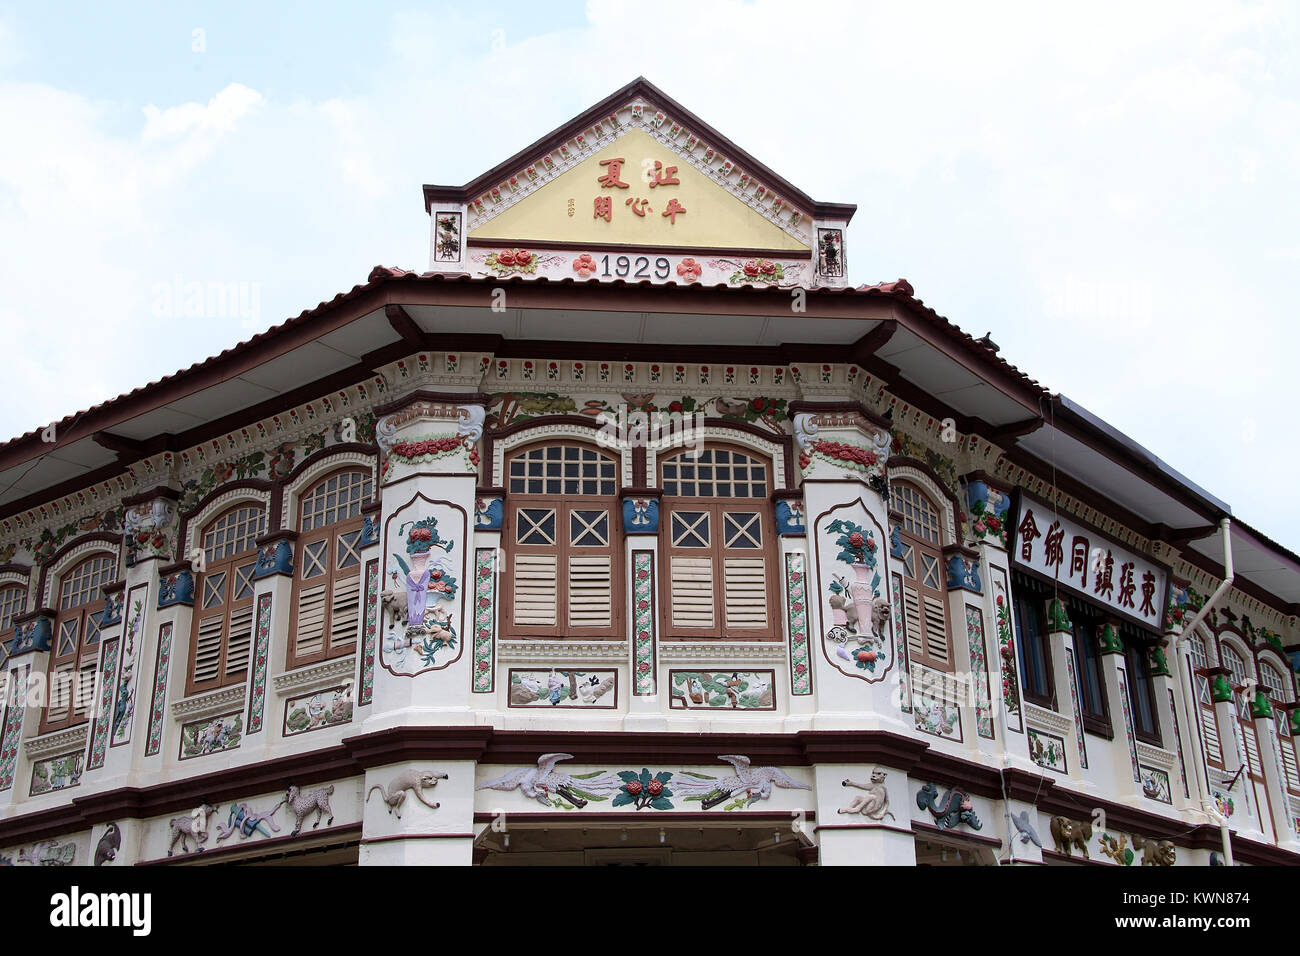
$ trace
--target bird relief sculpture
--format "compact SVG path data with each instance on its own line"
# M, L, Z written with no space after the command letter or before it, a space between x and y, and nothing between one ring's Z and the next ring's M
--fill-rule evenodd
M889 601L881 595L882 576L878 564L879 545L873 531L854 521L837 518L823 525L819 538L823 567L829 580L824 593L824 619L829 626L825 634L825 647L834 651L826 657L840 672L874 682L881 680L890 669L892 662L889 622L891 614Z
M405 536L409 564L400 554L394 553L392 557L403 573L400 579L396 570L390 571L394 587L384 593L383 602L388 622L383 643L383 651L388 662L400 671L407 670L407 653L414 653L424 665L435 665L438 652L444 649L455 649L457 639L450 606L457 593L458 585L453 573L454 567L447 557L454 550L454 541L440 538L435 517L429 517L400 525L399 534Z

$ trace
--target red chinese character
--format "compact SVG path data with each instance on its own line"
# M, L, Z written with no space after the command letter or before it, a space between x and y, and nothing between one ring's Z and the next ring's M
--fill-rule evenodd
M1028 562L1032 560L1032 553L1033 541L1041 535L1033 515L1032 509L1028 509L1017 530L1017 534L1021 543L1021 557L1023 561Z
M662 214L663 217L670 217L671 224L675 225L675 216L679 213L683 214L687 212L685 208L681 206L677 199L673 198L669 202L667 207Z
M1054 521L1049 528L1045 538L1045 566L1056 568L1054 573L1059 574L1059 568L1063 562L1064 558L1063 546L1064 530L1061 526L1059 521Z
M1086 589L1087 577L1087 563L1089 548L1089 539L1080 535L1075 535L1072 540L1071 562L1068 577L1072 578L1074 573L1079 572L1082 576L1078 587Z
M597 178L602 188L620 188L627 189L630 185L620 180L621 168L626 159L621 157L599 161L601 166L607 166L607 173Z
M1108 548L1105 558L1096 574L1094 588L1094 594L1103 594L1108 598L1112 598L1114 589L1113 578L1113 557L1111 552Z
M629 205L633 213L640 217L644 218L647 211L654 212L648 205L648 199L636 199L630 198L625 201L625 205Z
M1118 602L1121 607L1134 608L1133 596L1136 589L1136 584L1134 580L1134 562L1126 562L1121 567L1120 592Z
M1142 587L1143 601L1139 611L1143 615L1157 613L1153 605L1153 598L1155 591L1155 577L1153 573L1144 571Z
M676 185L680 184L675 175L678 169L677 165L664 167L660 161L656 160L654 163L654 179L649 182L649 187L654 188L661 185Z
M612 222L612 200L606 196L599 196L594 198L594 211L593 218L603 218L608 222Z

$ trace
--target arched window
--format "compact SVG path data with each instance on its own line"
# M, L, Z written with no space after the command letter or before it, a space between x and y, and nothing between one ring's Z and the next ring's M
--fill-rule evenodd
M517 637L545 637L566 636L603 637L623 633L623 619L614 582L621 581L622 545L617 531L618 495L618 461L611 455L578 442L526 446L512 453L506 467L509 508L504 520L502 540L511 551L512 584L505 596L507 633Z
M899 523L901 548L903 621L910 661L939 670L952 672L955 666L947 624L946 607L946 575L942 552L940 510L932 499L914 484L899 479L891 484L891 498L901 517Z
M706 638L777 639L776 616L768 610L779 606L775 592L774 535L767 500L772 484L770 462L748 451L720 445L693 451L682 451L660 460L661 501L661 550L669 573L660 575L665 609L665 636L682 639Z
M239 682L246 677L253 632L253 575L257 565L256 539L265 532L265 512L261 504L244 502L227 510L203 528L200 539L204 555L204 569L196 578L197 599L192 626L190 662L186 694Z
M1230 682L1233 686L1237 723L1238 740L1243 744L1241 757L1245 762L1248 775L1257 782L1263 782L1263 773L1257 738L1250 708L1250 696L1247 692L1248 681L1253 675L1253 669L1236 649L1221 638L1220 643L1220 655L1223 665L1230 673Z
M1198 634L1193 634L1188 641L1193 670L1193 680L1196 696L1199 720L1204 740L1207 762L1210 766L1220 770L1225 769L1222 747L1222 739L1211 695L1208 677L1199 672L1212 665L1207 654L1205 640Z
M1292 794L1300 794L1300 773L1298 769L1295 749L1289 725L1288 712L1284 706L1293 700L1292 688L1283 673L1267 660L1261 659L1259 663L1260 682L1271 691L1270 698L1275 706L1276 745L1281 759L1282 787Z
M100 635L100 619L105 605L101 587L114 581L118 564L116 556L99 554L85 559L64 573L59 583L57 612L48 667L49 698L40 732L56 730L84 722L92 706Z
M361 507L372 495L370 471L353 468L335 472L317 482L300 496L296 570L287 667L293 668L354 652L356 644L360 609L360 542L362 527Z

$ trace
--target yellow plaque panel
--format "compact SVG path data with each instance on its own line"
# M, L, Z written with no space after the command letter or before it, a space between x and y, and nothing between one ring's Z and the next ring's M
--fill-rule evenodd
M469 238L515 243L551 241L580 245L605 244L802 251L809 248L752 209L641 130L632 130L497 216L469 232Z

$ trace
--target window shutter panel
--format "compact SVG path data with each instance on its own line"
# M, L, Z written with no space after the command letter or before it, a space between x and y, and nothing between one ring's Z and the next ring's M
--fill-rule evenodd
M231 612L225 670L225 676L231 676L247 668L249 660L252 633L253 607L251 604L245 607L236 609ZM200 630L200 642L202 639L202 624Z
M515 625L555 625L557 620L557 560L555 555L519 554L515 559L513 612Z
M585 555L569 557L569 625L573 627L607 627L611 624L612 604L612 563L609 555Z
M204 616L200 620L194 660L193 683L198 684L207 682L219 677L223 623L224 619L221 613Z
M904 584L902 589L903 593L904 614L909 654L913 660L922 661L925 656L925 650L921 623L919 594L914 586Z
M51 685L49 689L50 701L47 713L50 722L63 718L68 714L75 691L75 661L67 661L56 665L51 670Z
M726 557L724 561L724 573L725 619L727 628L766 628L768 623L765 563L763 558L746 558Z
M1261 766L1257 740L1254 727L1247 725L1242 728L1245 738L1247 762L1247 772L1253 775L1259 773Z
M1207 756L1207 761L1223 766L1223 757L1215 713L1211 710L1203 709L1202 714L1202 725L1204 732Z
M324 648L324 631L327 591L327 582L314 586L301 588L299 594L294 656L299 658L318 653Z
M83 661L76 672L76 679L73 691L73 714L75 718L80 718L88 714L93 709L97 674L97 662L93 656L87 660ZM112 694L109 699L114 699Z
M329 649L333 650L356 642L359 613L360 575L353 574L334 580L330 621Z
M674 555L671 559L672 626L686 628L712 628L714 623L713 561L710 557L686 557Z
M1279 739L1278 744L1282 757L1282 761L1286 778L1285 783L1286 787L1293 792L1300 793L1300 773L1298 773L1297 762L1294 747L1290 739Z
M927 655L931 660L948 664L950 659L945 622L945 612L943 600L927 594L923 596Z

